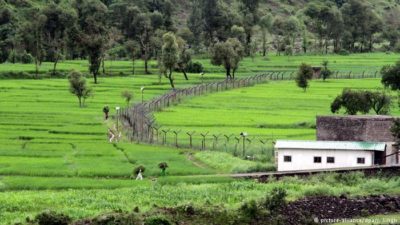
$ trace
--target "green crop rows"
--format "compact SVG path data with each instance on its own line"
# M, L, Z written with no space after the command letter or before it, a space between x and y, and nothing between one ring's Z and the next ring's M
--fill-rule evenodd
M113 126L114 120L104 121L102 109L105 104L111 107L111 115L115 114L114 106L126 106L121 94L125 89L134 92L134 103L141 100L140 87L145 86L144 99L147 100L171 90L165 77L159 85L154 61L151 75L138 75L112 78L102 77L99 84L93 85L89 77L89 85L94 88L94 97L87 99L87 107L79 109L77 99L68 92L67 79L18 80L0 80L0 224L21 221L27 216L33 216L41 211L49 208L70 214L76 219L118 209L130 210L138 205L143 211L156 206L173 206L181 204L239 206L242 201L261 197L275 186L283 186L287 188L291 199L320 192L339 194L345 192L357 194L380 193L383 189L389 193L399 193L397 178L387 182L366 179L358 185L336 185L326 182L291 180L261 184L250 181L237 181L225 176L230 173L251 171L256 168L273 166L271 153L268 159L255 162L234 157L230 152L226 153L222 141L213 151L203 152L167 146L137 144L125 140L113 145L107 141L107 127ZM313 81L306 94L296 87L293 81L274 81L253 87L234 90L184 100L181 104L164 110L156 115L159 124L165 127L187 131L235 134L245 131L250 135L272 140L280 138L301 139L313 139L315 134L314 126L316 114L329 114L329 103L344 87L373 89L382 87L378 78L358 80L345 80ZM366 54L346 56L302 56L284 57L270 56L268 60L260 57L243 61L238 75L242 76L274 70L295 70L298 64L304 61L318 66L326 57L331 61L332 70L351 71L376 71L383 65L395 62L398 55ZM205 65L206 81L224 79L223 70L210 65L207 59L197 59ZM199 74L190 74L190 81L184 81L181 74L175 73L177 88L198 84L201 80ZM73 69L87 71L87 63L83 61L61 62L58 68L68 71ZM106 63L108 70L121 71L129 76L130 62L120 61ZM0 64L0 72L33 70L33 65ZM132 169L139 165L146 166L144 182L131 180ZM166 161L169 165L166 177L159 177L158 163ZM51 63L44 63L41 70L45 72L51 69ZM398 115L398 108L395 102L391 114ZM138 68L143 64L138 62Z

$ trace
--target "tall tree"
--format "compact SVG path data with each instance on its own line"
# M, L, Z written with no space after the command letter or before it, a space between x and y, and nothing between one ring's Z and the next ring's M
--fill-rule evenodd
M272 25L272 29L274 33L275 37L275 47L277 50L277 54L280 55L281 51L283 51L288 47L289 47L293 48L295 40L299 33L301 28L299 20L297 18L292 16L287 19L280 16L278 16L274 18Z
M39 68L41 65L45 55L44 45L45 43L44 30L44 26L47 19L45 15L42 14L40 9L31 8L28 13L28 17L36 19L26 20L22 25L19 32L24 49L34 57L35 67L35 73L37 78L39 75Z
M175 89L174 83L174 79L172 75L174 68L178 61L178 46L175 35L170 32L163 35L163 41L162 52L161 61L165 69L168 70L168 75L167 75L170 82L171 87Z
M74 3L74 8L76 9L78 17L78 26L80 46L88 56L89 62L89 70L92 74L94 79L94 83L97 83L97 79L102 60L107 46L109 37L108 33L107 18L105 15L108 13L108 9L101 1L97 0L76 0Z
M44 22L44 28L43 28L45 43L47 49L47 53L51 54L53 63L53 75L55 75L57 64L60 59L62 54L61 52L64 47L66 43L67 39L68 30L72 28L76 20L76 16L75 12L69 9L67 5L58 5L53 2L47 4L43 10L43 15L46 16L46 20Z
M267 52L267 37L268 33L271 29L272 25L272 21L273 19L271 15L269 14L262 17L261 18L259 22L259 25L261 29L262 39L262 44L263 56L266 56Z
M376 15L372 9L363 1L359 0L349 0L342 6L341 10L343 17L345 28L345 34L344 47L351 51L363 51L369 48L366 44L372 43L372 36L380 29L381 25L381 20ZM357 49L356 43L358 43L358 47ZM372 48L372 44L368 45Z
M190 30L194 35L193 34L194 39L192 44L196 51L200 48L201 44L201 35L203 31L204 27L204 21L202 18L202 7L201 9L202 4L202 0L191 0L191 9L188 21L187 20L187 25Z
M326 55L328 51L329 41L332 39L336 40L335 45L337 47L338 36L341 33L339 29L341 28L343 23L341 13L336 6L332 4L311 2L307 7L305 11L305 14L309 19L307 23L308 27L312 32L316 33L319 39L319 44L321 51L324 46Z
M244 49L240 41L235 38L231 38L224 42L217 42L211 50L211 62L213 65L222 66L225 68L226 72L226 77L229 78L235 78L233 77L231 72L235 73L239 66L239 62L241 61L244 56Z
M192 59L191 54L192 56L190 49L188 49L186 41L179 37L177 37L177 42L179 51L178 56L178 61L177 63L178 67L182 72L184 74L184 78L187 80L189 80L186 72L188 66Z
M240 0L241 5L240 6L240 11L242 15L243 19L242 23L245 30L246 36L245 43L246 55L250 55L250 45L252 40L253 32L253 27L258 23L259 19L258 12L257 13L259 6L259 0Z
M14 49L18 23L16 14L9 5L4 2L0 2L0 63L1 63L5 62L8 58L10 54Z
M132 63L132 73L134 76L135 72L135 60L140 48L138 43L132 40L129 40L124 43L125 47L126 50L128 54L131 59Z

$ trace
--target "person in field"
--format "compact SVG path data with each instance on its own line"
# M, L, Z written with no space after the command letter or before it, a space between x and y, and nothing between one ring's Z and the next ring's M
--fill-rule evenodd
M111 128L108 129L108 134L109 142L112 143L115 138L115 135Z
M143 180L142 171L141 169L140 169L137 175L136 180Z

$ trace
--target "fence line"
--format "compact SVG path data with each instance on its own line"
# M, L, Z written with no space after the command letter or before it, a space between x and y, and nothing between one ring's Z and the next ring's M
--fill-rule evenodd
M176 89L153 99L152 101L137 104L132 107L121 109L117 117L122 123L125 128L126 136L132 141L154 144L168 145L180 148L180 147L203 150L215 150L222 147L225 151L232 151L236 155L246 156L246 149L255 148L260 149L256 151L272 156L273 152L268 154L269 145L274 139L273 135L266 138L262 136L255 136L249 137L231 134L210 134L209 132L199 133L195 131L183 133L179 130L162 129L156 122L153 113L178 103L184 98L194 96L198 96L210 93L219 92L238 88L247 87L266 82L269 80L293 80L295 77L295 71L270 71L263 74L237 79L228 79L216 82L201 84L182 89ZM364 71L358 74L348 71L333 71L331 78L341 79L376 78L379 71Z

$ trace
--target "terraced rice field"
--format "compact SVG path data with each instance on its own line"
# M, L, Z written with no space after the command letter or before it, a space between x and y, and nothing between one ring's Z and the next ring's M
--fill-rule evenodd
M77 99L68 92L68 83L66 79L20 80L0 80L0 225L21 221L46 209L51 209L69 214L75 219L119 209L131 211L136 205L145 211L155 206L175 206L179 204L220 205L233 208L239 206L243 201L260 198L275 186L284 186L292 199L322 191L337 195L344 192L361 194L378 193L384 188L387 192L398 193L398 179L390 182L374 181L362 182L356 186L295 180L276 182L266 185L248 181L237 181L220 175L229 173L247 171L260 166L260 162L248 161L224 152L223 145L217 146L216 151L201 152L164 146L137 144L124 140L114 145L107 142L107 127L112 127L115 120L104 121L102 109L105 104L111 107L111 115L115 114L114 106L126 106L120 93L125 90L133 90L134 102L141 101L140 87L145 86L144 100L150 99L171 89L165 78L159 85L154 62L152 62L153 75L139 75L123 77L101 78L96 86L89 80L89 85L94 88L94 97L88 98L86 108L79 108ZM362 80L331 80L327 82L313 81L309 90L305 94L294 85L293 81L281 81L184 100L182 104L167 109L157 114L157 119L162 126L185 131L205 131L237 134L243 131L271 140L281 138L312 139L315 134L313 127L315 114L329 114L329 102L345 87L374 89L381 86L378 79ZM244 59L238 76L243 76L267 70L294 70L300 62L305 61L318 65L325 57L310 56L294 57L282 57L270 56L268 60L259 57L254 60ZM397 55L369 54L345 57L339 56L328 56L333 69L362 71L366 68L374 70L385 64L392 63L397 59ZM210 65L207 59L197 59L205 65L206 81L224 78L222 69ZM87 71L87 63L83 61L61 62L60 69L69 71L73 69ZM120 71L128 75L130 70L130 61L106 63L108 70ZM198 74L190 74L190 81L184 81L178 72L175 76L178 88L202 82ZM0 71L33 71L33 65L22 65L0 64ZM133 168L139 165L145 165L145 180L141 182L130 179ZM159 162L168 162L167 177L160 177ZM42 72L50 71L52 63L43 63ZM399 112L394 103L392 113L397 116ZM261 166L272 162L264 159Z

